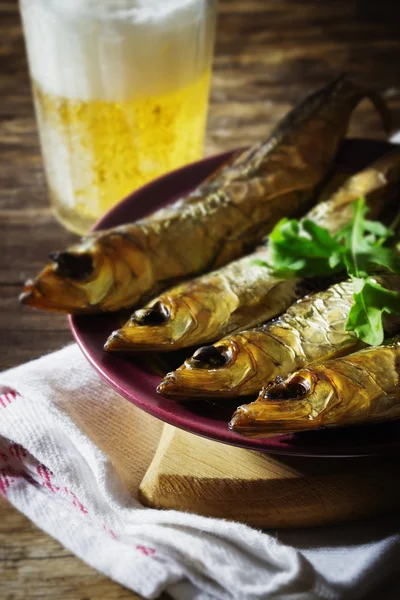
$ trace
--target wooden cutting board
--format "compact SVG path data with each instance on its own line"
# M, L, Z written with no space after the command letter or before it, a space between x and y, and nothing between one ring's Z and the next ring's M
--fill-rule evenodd
M337 523L349 520L366 518L398 509L400 502L400 457L346 458L317 458L274 456L230 446L202 438L175 428L169 425L165 425L158 449L140 487L140 499L146 506L193 512L202 515L236 520L253 526L265 528L305 527Z

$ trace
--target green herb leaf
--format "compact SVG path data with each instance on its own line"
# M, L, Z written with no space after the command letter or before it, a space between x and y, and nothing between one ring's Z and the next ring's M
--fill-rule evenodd
M345 228L337 234L337 239L343 241L346 249L345 256L345 263L348 274L357 277L367 277L367 272L364 264L369 261L371 247L371 243L365 239L365 215L367 211L364 198L360 197L354 204L354 211L352 220L348 227ZM377 242L374 238L372 242ZM363 255L363 260L360 259Z
M400 273L400 257L395 253L394 253L392 248L377 246L379 245L374 245L371 249L369 253L359 253L359 264L363 265L366 271L370 271L374 265L383 267L395 273Z
M351 309L346 326L347 330L352 331L367 344L376 345L382 343L384 334L382 321L383 313L400 314L400 294L384 288L370 276L371 270L381 267L400 274L400 249L394 247L394 231L380 223L366 219L367 209L365 200L362 196L354 204L354 213L350 224L342 229L335 235L331 235L328 230L307 219L301 221L284 219L276 225L269 237L270 257L270 264L256 261L272 270L279 277L309 277L334 274L340 272L347 273L354 281L354 304ZM390 239L392 247L385 245Z
M384 333L382 319L384 313L400 315L400 311L399 294L385 288L379 284L371 277L365 278L353 278L354 290L354 303L350 311L346 325L346 330L355 332L358 338L370 345L376 346L382 344L384 337Z
M377 221L364 220L364 230L369 232L380 238L384 238L385 241L390 238L394 236L394 232L389 228L382 224L381 222Z
M354 277L367 277L372 266L379 266L387 268L394 272L400 272L400 258L394 253L392 248L383 247L384 243L393 236L393 231L380 223L364 219L368 209L365 204L365 199L362 197L355 202L353 218L349 226L345 227L337 234L336 239L343 242L345 247L344 260L348 274Z
M276 274L285 277L300 277L324 275L328 275L344 269L343 261L339 258L343 252L341 244L330 235L329 231L310 220L305 219L301 221L282 219L275 227L269 236L270 258L270 265Z

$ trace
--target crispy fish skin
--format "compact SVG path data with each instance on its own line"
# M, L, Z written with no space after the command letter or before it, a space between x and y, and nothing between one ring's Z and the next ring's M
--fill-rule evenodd
M276 377L285 375L313 361L332 358L360 350L364 345L352 331L346 331L345 326L353 301L353 285L350 280L330 286L327 290L306 296L295 303L283 314L275 320L257 328L252 329L224 338L212 346L201 348L179 368L175 371L168 373L158 388L159 393L166 396L182 395L186 397L197 396L231 397L257 394L266 383ZM400 276L387 273L375 279L389 289L400 292ZM391 317L386 320L386 330L390 335L400 323L400 317Z
M312 365L291 374L284 380L279 379L263 389L257 401L240 407L235 412L230 423L230 429L245 436L254 437L264 437L325 427L377 422L400 418L400 342L388 345L368 348L346 357Z
M305 209L315 188L327 173L346 132L352 111L363 98L370 97L386 120L387 113L382 99L342 77L307 98L281 122L266 142L258 144L232 159L186 198L135 223L92 234L64 252L53 253L50 257L52 261L35 279L27 282L20 298L22 303L41 309L75 313L92 313L130 307L170 286L173 281L217 268L244 254L256 246L281 217L291 215Z
M137 310L122 328L112 333L105 345L106 351L141 351L146 350L165 351L209 343L245 328L253 327L274 317L284 311L303 294L299 279L280 279L264 266L260 266L257 261L270 262L269 250L265 247L250 255L233 262L218 270L176 286L154 299L141 310ZM348 178L330 198L314 207L306 216L333 234L351 221L353 210L353 202L361 196L365 197L372 218L377 218L388 204L394 191L397 202L400 178L400 151L392 151L376 161L366 169Z
M257 260L268 260L268 251L264 248L249 256L234 262L219 270L175 287L153 300L142 309L136 311L124 326L111 334L104 347L106 351L129 351L146 350L167 351L213 341L228 333L253 325L283 311L298 298L297 280L282 280L267 272L265 267L253 263Z

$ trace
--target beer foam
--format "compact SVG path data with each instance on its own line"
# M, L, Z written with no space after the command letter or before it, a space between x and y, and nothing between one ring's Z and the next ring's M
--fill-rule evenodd
M186 85L201 75L209 64L212 45L214 11L206 0L117 0L111 1L87 0L20 0L31 75L45 92L72 99L121 101L130 100L138 96L152 95Z
M114 2L97 0L70 0L66 3L65 0L48 0L48 4L56 11L74 19L84 17L96 18L108 20L112 19L116 21L124 20L126 22L138 23L155 22L163 20L168 17L178 17L177 13L190 8L193 17L198 7L204 2L197 0L114 0Z

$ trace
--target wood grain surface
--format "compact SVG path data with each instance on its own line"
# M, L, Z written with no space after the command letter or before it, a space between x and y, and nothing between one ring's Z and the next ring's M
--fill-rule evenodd
M399 457L321 458L311 459L307 457L268 455L211 441L165 424L157 451L140 485L140 501L151 508L179 510L196 513L200 515L239 521L258 528L271 529L295 528L337 524L347 521L358 520L397 511L400 501L400 482L392 475L398 471Z
M206 149L207 154L251 143L268 134L273 124L308 92L344 70L360 82L382 91L393 112L394 127L400 127L400 3L391 1L353 0L220 0L218 30ZM64 317L20 309L16 297L24 280L38 271L50 251L64 247L75 238L55 222L50 212L39 151L17 1L0 1L0 224L0 370L45 354L72 341ZM16 600L49 596L60 600L131 598L135 596L96 573L35 528L12 508L0 504L0 600ZM359 109L350 132L358 136L378 137L382 135L376 115L366 101Z
M60 600L140 600L139 596L111 581L78 559L54 540L43 533L39 532L33 524L0 499L0 599L5 600L25 600L29 599ZM168 596L164 595L162 600L168 600Z

